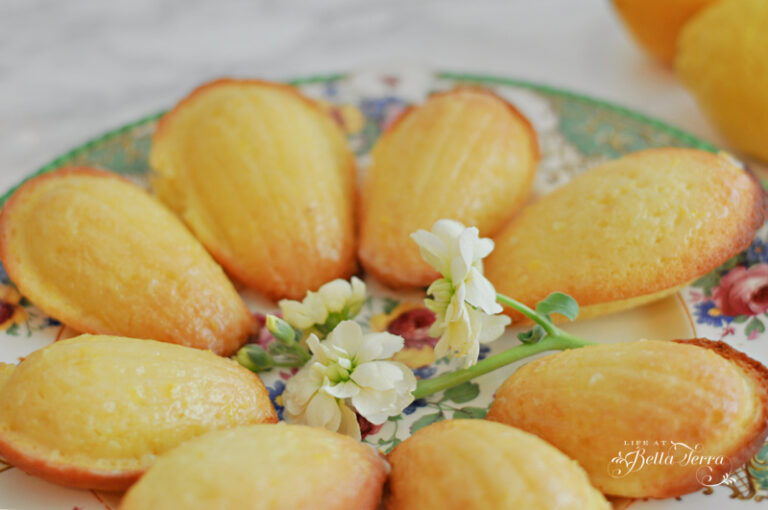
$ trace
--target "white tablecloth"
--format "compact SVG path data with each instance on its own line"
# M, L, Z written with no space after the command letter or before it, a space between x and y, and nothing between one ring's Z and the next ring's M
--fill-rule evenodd
M13 0L0 0L0 188L4 190L59 154L104 131L171 105L197 84L224 75L264 77L274 79L358 69L414 67L495 74L543 82L616 102L659 118L720 145L727 145L708 123L672 72L658 66L636 48L618 21L609 0L391 0L275 0L269 1L133 0L129 2Z

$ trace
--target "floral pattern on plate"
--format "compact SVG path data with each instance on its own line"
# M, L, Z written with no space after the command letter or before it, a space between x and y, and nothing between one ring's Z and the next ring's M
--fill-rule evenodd
M705 143L668 125L616 106L538 84L500 78L410 70L401 72L368 72L303 79L292 82L320 103L345 130L362 172L367 165L369 150L380 135L410 104L419 102L432 93L461 85L489 87L520 109L531 121L539 136L542 158L534 185L534 197L546 194L592 166L625 153L650 147L679 146L716 150ZM696 336L721 339L768 364L768 228L764 227L747 250L674 296L639 309L571 325L582 336L610 342L647 338L669 339ZM421 427L446 418L476 419L485 416L496 388L518 365L513 365L413 403L401 414L378 426L359 420L364 441L386 452ZM434 360L435 339L428 335L431 313L422 306L423 293L394 293L368 280L371 295L356 320L365 330L394 332L405 337L406 347L397 359L414 369L417 378L430 378L452 367L446 359ZM64 165L95 165L123 174L143 185L147 185L148 153L159 113L99 137L56 159L37 172L46 172ZM0 362L15 362L29 353L61 337L76 334L44 314L15 291L4 272L0 270ZM59 502L62 508L115 509L120 496L67 489L48 484L0 464L0 507L27 509L50 508L51 501ZM733 473L726 484L673 500L638 502L636 508L717 509L733 505L735 500L768 500L768 443L749 463ZM292 372L282 369L262 375L278 413L283 414L282 392ZM515 330L480 351L481 358L516 344ZM275 305L245 296L255 313L274 313ZM251 341L265 344L271 341L267 332Z

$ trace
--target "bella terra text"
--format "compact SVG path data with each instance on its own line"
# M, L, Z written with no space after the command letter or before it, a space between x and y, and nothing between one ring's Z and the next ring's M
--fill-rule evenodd
M708 468L727 465L729 462L726 456L702 455L700 451L702 445L698 444L691 446L683 442L669 441L649 441L625 441L626 450L622 449L610 460L609 471L610 475L615 478L622 478L638 472L651 466L698 466ZM718 481L714 486L722 482Z

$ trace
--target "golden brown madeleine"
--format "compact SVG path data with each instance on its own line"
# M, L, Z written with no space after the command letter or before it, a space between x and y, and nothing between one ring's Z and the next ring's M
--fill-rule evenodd
M496 248L486 261L485 274L499 291L532 306L555 290L564 292L575 298L583 308L582 317L615 311L658 298L714 268L747 247L766 217L765 194L756 179L733 163L730 158L692 149L667 148L641 151L595 167L528 207L495 238ZM510 311L514 321L523 317Z
M522 366L500 388L486 418L523 429L537 435L579 462L597 488L607 494L637 498L664 498L677 496L700 489L704 483L714 484L748 460L760 447L768 434L768 369L722 342L695 339L676 342L644 340L618 344L591 346L550 355Z
M408 236L418 229L430 229L437 219L450 218L478 228L481 236L493 235L510 219L528 195L539 156L536 134L527 119L509 104L489 91L472 88L461 88L431 96L423 105L410 109L385 132L372 150L372 163L364 179L362 194L359 256L365 269L386 284L398 287L427 286L437 277L437 273L421 258L418 247Z
M425 427L397 446L388 456L392 468L388 485L387 510L481 510L489 509L522 510L611 509L604 497L591 485L585 472L578 465L555 448L533 435L511 427L482 420L448 420Z
M716 0L613 0L614 7L636 42L660 62L669 67L673 65L678 39L678 35L688 21L709 4Z
M374 449L345 436L317 428L282 424L278 425L259 425L209 433L184 444L161 457L155 464L125 496L120 506L120 510L173 510L177 509L198 510L280 510L284 509L321 510L375 510L378 506L387 472L386 463Z
M184 441L210 431L257 423L274 423L278 419L260 378L233 361L208 352L162 342L115 337L83 335L55 343L30 355L14 369L0 389L0 456L23 471L62 485L107 490L123 490L130 486L160 455Z
M768 163L768 63L768 3L764 0L718 0L691 19L680 34L675 61L675 71L680 80L692 94L703 112L722 133L736 149Z
M0 214L0 257L11 279L23 294L51 316L81 332L149 338L210 350L223 355L231 354L246 341L253 318L225 274L179 220L159 202L137 186L114 174L89 168L66 168L29 180L11 198Z
M15 365L4 363L0 363L0 388L4 383L10 376L15 369Z
M200 87L162 118L154 136L150 162L155 173L152 184L159 197L181 216L193 232L227 271L249 286L274 298L298 299L330 280L349 277L356 268L353 212L355 199L355 175L354 160L341 130L329 116L316 105L289 86L257 81L219 80Z

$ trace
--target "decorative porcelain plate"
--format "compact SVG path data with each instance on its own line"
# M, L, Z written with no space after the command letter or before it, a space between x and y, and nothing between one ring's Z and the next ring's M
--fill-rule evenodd
M677 146L716 150L694 137L662 123L623 108L545 86L513 80L448 73L402 72L323 76L293 81L304 93L322 102L344 128L362 169L366 168L369 150L382 130L411 103L418 103L433 92L468 83L486 86L516 105L531 120L539 136L542 157L535 184L534 197L550 192L587 168L629 152L652 147ZM619 342L643 338L666 339L701 337L725 341L764 363L768 363L768 228L763 227L749 249L672 297L641 308L601 318L577 322L565 328L580 336L604 342ZM386 452L419 428L446 418L480 418L485 415L495 389L516 367L512 365L424 400L415 401L404 413L381 426L363 427L365 441ZM380 330L391 328L406 337L406 359L420 378L428 378L449 368L448 363L434 360L433 340L427 335L421 305L424 293L403 294L390 292L368 279L371 297L357 320L366 328ZM37 173L43 173L65 165L92 165L118 172L146 186L151 135L161 114L156 114L101 136L52 161ZM0 276L0 362L13 362L56 339L77 334L50 318L17 293L3 270ZM712 509L754 507L754 501L768 501L768 442L757 455L722 483L678 499L632 502L633 509ZM120 495L68 489L45 482L0 463L0 507L23 510L52 509L115 509L119 503ZM278 411L282 413L281 396L289 373L276 370L262 376ZM482 350L481 358L517 344L515 332L511 332ZM274 305L244 291L243 295L256 314L276 310ZM616 501L616 507L625 507L628 501ZM258 342L270 341L264 332Z

